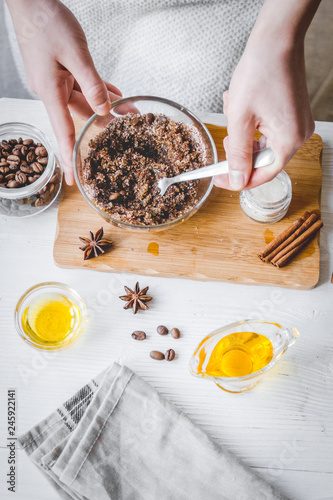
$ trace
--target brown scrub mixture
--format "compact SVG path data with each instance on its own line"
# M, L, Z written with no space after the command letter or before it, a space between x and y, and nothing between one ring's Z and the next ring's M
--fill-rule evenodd
M198 181L191 181L172 185L164 196L160 196L157 182L159 178L175 176L183 172L203 167L208 163L204 142L196 129L181 122L175 122L164 115L150 113L143 115L129 113L125 116L114 118L100 134L89 143L90 150L84 162L83 181L85 191L90 200L102 211L123 222L136 225L154 225L169 222L183 215L198 203Z

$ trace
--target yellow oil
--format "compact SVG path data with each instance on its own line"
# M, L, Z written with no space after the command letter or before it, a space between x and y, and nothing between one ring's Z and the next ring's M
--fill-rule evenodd
M215 377L238 377L248 375L257 371L265 367L273 359L273 346L270 340L265 336L251 332L236 332L228 335L222 338L215 346L210 354L206 352L204 344L207 339L202 342L198 348L199 362L197 370L198 374L204 374Z
M32 300L23 312L22 319L22 326L24 331L33 341L43 345L48 345L52 344L56 345L62 342L72 334L80 320L80 312L77 306L62 294L53 293L43 295Z
M147 250L148 252L156 256L160 255L159 254L159 244L155 242L150 242L147 248Z

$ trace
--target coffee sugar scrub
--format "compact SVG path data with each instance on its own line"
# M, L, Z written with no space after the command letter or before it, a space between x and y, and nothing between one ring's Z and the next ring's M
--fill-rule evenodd
M122 222L138 225L158 225L177 219L190 210L198 203L198 181L191 181L171 186L166 195L161 197L157 184L158 178L174 176L207 165L207 155L204 143L196 129L182 122L176 122L162 114L155 114L150 113L142 115L129 113L124 116L114 118L100 134L89 143L90 150L84 162L83 181L85 191L90 200L101 210Z

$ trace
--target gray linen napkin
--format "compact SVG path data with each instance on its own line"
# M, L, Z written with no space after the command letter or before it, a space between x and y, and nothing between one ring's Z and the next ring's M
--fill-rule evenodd
M157 391L126 367L115 363L79 391L48 417L19 438L19 442L31 459L46 475L63 498L79 500L179 500L285 500L287 499L252 471L224 447L217 445L182 413L164 399Z

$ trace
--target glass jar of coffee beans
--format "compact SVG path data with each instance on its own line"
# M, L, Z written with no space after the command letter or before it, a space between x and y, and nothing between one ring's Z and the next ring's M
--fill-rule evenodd
M37 214L49 207L56 198L61 188L62 180L62 168L47 139L42 132L32 125L21 123L8 123L0 125L0 214L12 217L25 217Z

